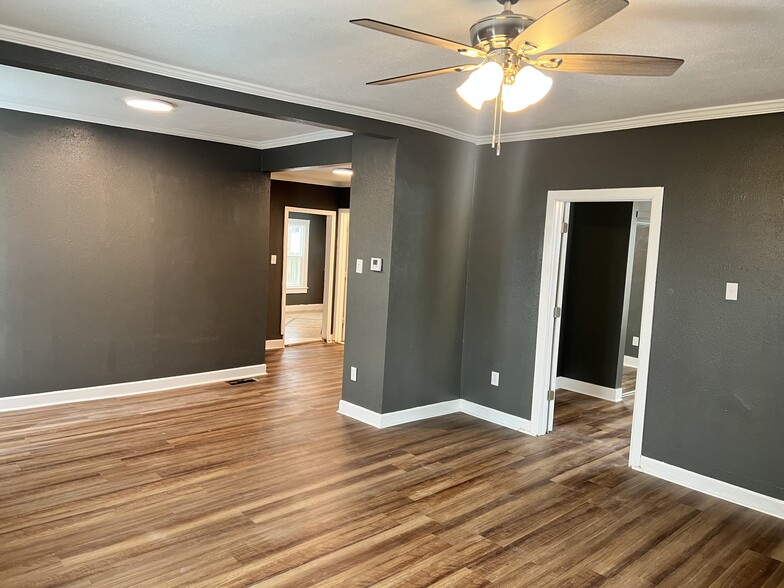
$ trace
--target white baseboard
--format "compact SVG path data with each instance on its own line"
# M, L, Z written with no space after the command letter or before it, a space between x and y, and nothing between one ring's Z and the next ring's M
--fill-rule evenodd
M318 304L311 304L289 305L285 306L286 311L294 311L298 310L307 311L323 310L323 302Z
M776 517L784 519L784 501L749 490L650 458L642 456L639 468L634 468L639 471L721 499Z
M342 414L378 428L384 428L454 413L460 412L460 400L454 400L388 413L378 413L343 400L339 404L338 413Z
M378 413L343 400L339 404L338 413L339 413L377 428L384 428L450 414L462 412L478 418L518 431L530 434L531 424L529 420L518 417L465 400L459 399L388 413Z
M265 344L265 349L268 350L283 349L285 346L283 339L279 339L275 340L267 340Z
M461 400L461 411L467 414L483 420L531 435L531 421L523 418L512 415L462 399Z
M623 364L626 367L638 368L638 359L639 358L630 356L624 355Z
M265 364L254 365L207 372L98 386L0 398L0 412L19 410L69 403L111 398L147 393L207 384L267 374Z
M624 388L610 388L561 376L558 376L556 380L556 387L602 399L608 400L614 402L621 402Z

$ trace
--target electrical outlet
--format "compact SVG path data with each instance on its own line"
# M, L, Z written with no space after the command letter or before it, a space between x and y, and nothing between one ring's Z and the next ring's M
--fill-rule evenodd
M357 368L351 365L350 370L350 380L354 382L358 381L357 380Z
M634 336L632 339L632 345L636 347L639 346L639 338L638 336Z
M491 371L491 385L496 387L499 386L499 378L500 376L499 372Z

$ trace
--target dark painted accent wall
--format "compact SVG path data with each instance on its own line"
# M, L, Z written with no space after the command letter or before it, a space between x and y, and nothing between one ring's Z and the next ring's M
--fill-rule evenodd
M323 304L325 271L326 233L326 217L322 215L316 215L300 213L290 213L289 219L309 220L308 273L307 281L308 287L308 292L300 294L286 294L286 305Z
M260 151L10 111L0 109L0 395L8 396L148 379L264 363L269 180L260 171Z
M367 139L390 141L394 147L385 151L386 161L372 168L380 174L379 194L370 180L365 184L370 199L364 209L369 215L367 229L380 228L378 235L367 234L367 243L356 243L353 229L357 224L356 210L352 211L352 242L362 250L392 253L393 240L395 244L392 269L371 282L381 287L390 274L394 277L393 290L368 301L362 297L380 294L378 286L358 289L363 294L353 297L349 288L348 324L351 319L353 304L359 314L352 339L347 343L346 358L351 359L354 347L358 356L381 361L381 382L371 380L345 393L364 406L381 408L386 341L388 337L395 360L390 370L410 370L405 374L390 374L390 394L396 397L385 404L384 410L427 404L447 396L451 398L458 396L465 284L466 258L475 162L474 145L401 125L195 83L26 46L0 41L0 63L87 80L262 116L308 123L365 135ZM327 149L320 146L285 148L264 153L262 162L264 171L308 165L345 162L346 139ZM415 212L402 223L395 223L393 236L393 213L411 206ZM386 312L371 317L361 312L385 307L387 299L391 309L389 325ZM457 223L451 228L440 226L440 217ZM352 140L352 160L356 171L357 144ZM435 260L439 264L422 268L421 260ZM365 374L377 367L359 368ZM385 191L389 186L394 191L389 196ZM358 392L366 387L367 397ZM413 278L408 288L406 276ZM444 380L439 376L452 373Z
M350 207L350 188L339 188L273 180L271 184L270 197L270 216L269 249L271 255L277 255L277 265L269 265L269 257L267 261L269 267L267 321L267 340L275 340L283 338L280 331L281 315L281 294L283 265L282 261L283 249L283 230L285 206L326 210L336 210ZM309 164L302 163L297 164L295 159L296 151L288 148L283 148L289 155L285 158L278 156L277 160L285 160L287 165L298 167ZM302 145L308 147L306 154L314 152L314 143ZM270 160L269 151L263 151L264 161ZM331 147L325 146L327 153L331 151Z
M341 163L350 163L352 155L352 136L338 138L270 149L263 151L263 170L272 172L304 167L312 167L330 165Z
M343 388L342 399L376 412L381 412L384 395L384 377L386 365L388 317L390 291L389 264L381 273L369 272L369 257L380 257L385 260L390 260L393 234L392 219L395 195L395 175L398 141L355 135L352 156L353 175L349 248L349 270L347 278L346 339L344 352ZM361 275L354 272L356 259L363 259L365 268ZM350 381L350 365L358 368L357 382Z
M429 133L401 128L399 141L354 134L351 159L354 170L351 193L351 219L343 399L377 412L389 412L459 398L467 258L476 155L474 145ZM313 144L298 154L300 146L283 147L263 154L267 170L329 162L329 151ZM368 271L370 257L382 257L385 269L380 273ZM354 273L356 258L364 259L364 274ZM358 367L358 382L349 381L349 367Z
M637 223L633 257L633 262L629 300L627 330L624 345L625 356L638 358L639 347L633 345L633 338L640 336L643 296L648 248L649 225Z
M469 234L476 159L476 147L467 143L431 134L424 134L420 138L401 140L397 155L393 232L390 271L389 319L383 413L459 398ZM356 221L352 211L352 227Z
M632 203L578 203L571 206L565 274L558 370L558 375L609 388L619 388L622 374L619 363L627 270L632 209Z
M463 398L530 419L545 206L548 190L648 186L665 187L643 450L643 455L781 499L784 495L784 426L784 374L779 356L784 345L784 240L781 236L784 211L784 114L773 114L554 139L505 144L500 158L481 146L471 234L463 362ZM738 302L724 301L724 283L737 280L741 288ZM489 386L490 369L501 371L501 387Z

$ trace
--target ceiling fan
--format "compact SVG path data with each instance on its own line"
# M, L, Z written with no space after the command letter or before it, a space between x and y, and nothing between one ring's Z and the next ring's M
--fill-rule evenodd
M482 62L465 64L372 81L368 85L380 86L432 77L449 73L472 72L468 79L457 89L458 94L473 108L480 109L485 101L495 100L494 128L492 145L500 150L500 128L503 112L517 112L540 101L550 90L553 81L541 71L630 76L671 76L685 62L680 59L631 55L564 53L544 53L593 28L628 6L628 0L568 0L538 19L512 12L512 6L520 0L496 0L505 7L501 13L482 18L470 27L470 45L367 18L351 20L352 24L455 51L466 57L481 58Z

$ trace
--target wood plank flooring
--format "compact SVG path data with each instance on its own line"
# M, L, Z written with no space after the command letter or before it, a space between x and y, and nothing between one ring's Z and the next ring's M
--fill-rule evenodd
M629 470L626 465L632 400L613 404L570 393L559 394L554 434L535 439L461 414L379 431L336 414L341 378L342 346L316 344L268 353L268 375L255 384L233 387L221 384L126 398L0 414L0 586L214 587L223 586L509 586L513 587L784 586L784 522Z

